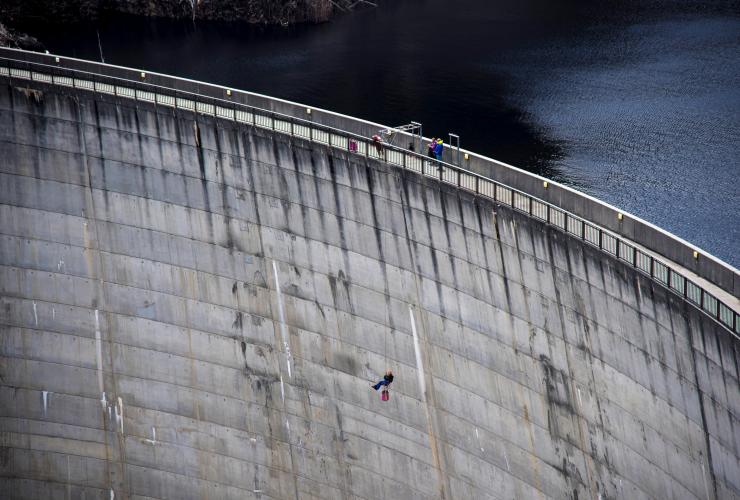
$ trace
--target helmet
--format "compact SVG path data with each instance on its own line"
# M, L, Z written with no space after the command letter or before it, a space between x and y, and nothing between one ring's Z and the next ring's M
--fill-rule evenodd
M443 140L441 139L437 139L437 143L442 144L443 142Z

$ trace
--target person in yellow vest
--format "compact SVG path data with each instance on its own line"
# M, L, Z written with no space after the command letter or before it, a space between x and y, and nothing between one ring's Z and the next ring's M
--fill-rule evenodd
M442 139L437 139L435 144L434 153L435 157L438 161L442 161L442 155L444 146L443 141Z

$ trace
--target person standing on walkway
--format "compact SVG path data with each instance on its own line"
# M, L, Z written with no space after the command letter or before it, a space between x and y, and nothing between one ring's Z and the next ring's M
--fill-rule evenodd
M428 146L428 157L432 159L436 159L435 152L436 142L436 138L433 137L430 142Z
M437 139L436 142L434 149L434 154L435 158L439 161L442 161L442 155L444 146L443 144L443 140L441 139Z
M382 146L383 140L381 136L377 134L376 134L372 136L372 141L376 149L378 157L382 157L383 150Z

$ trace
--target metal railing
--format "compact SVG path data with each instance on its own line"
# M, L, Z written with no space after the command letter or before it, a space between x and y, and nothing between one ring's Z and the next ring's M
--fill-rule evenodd
M226 98L222 99L146 82L35 62L26 61L0 56L0 77L26 82L32 81L114 96L233 121L237 123L257 127L339 149L348 153L382 161L473 193L526 214L584 242L627 264L684 299L727 329L736 339L740 339L740 314L687 276L678 271L667 262L653 256L630 241L602 227L538 198L491 179L448 163L427 158L422 154L384 143L378 144L364 136L311 121L236 102ZM223 87L224 96L231 96L233 91Z

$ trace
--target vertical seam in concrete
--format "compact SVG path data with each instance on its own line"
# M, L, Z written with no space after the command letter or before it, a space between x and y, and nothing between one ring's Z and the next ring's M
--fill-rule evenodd
M593 301L593 297L591 291L592 285L589 279L589 273L587 260L587 251L585 247L582 253L582 260L585 277L584 283L588 286L590 306L590 310L595 311L596 309ZM588 466L593 462L593 458L587 451L584 444L583 452L587 467L589 485L591 489L592 497L595 495L592 474L592 465ZM589 342L587 343L590 371L595 385L595 376L593 373L593 360L591 352L591 331L584 326L584 340ZM574 291L573 280L574 276L571 264L569 246L565 244L566 259L568 270L568 274L571 280L571 286ZM601 274L603 290L606 290L606 284L602 269ZM598 406L600 408L596 391L596 386L594 385L595 398ZM587 324L588 319L585 314L582 316ZM577 307L575 312L577 314Z
M697 360L694 351L693 332L688 316L685 316L686 325L690 349L689 349L693 366L694 376L694 382L696 386L703 431L706 449L706 458L713 489L713 499L718 499L717 484L717 480L714 471L713 460L711 450L710 436L707 424L703 398L703 392L698 379ZM693 307L684 302L683 304L684 310L688 307ZM699 319L698 325L701 330L701 319ZM706 481L704 470L702 470L702 475ZM702 460L702 469L704 469L704 464ZM708 496L707 500L711 500Z
M516 220L512 216L510 225L515 246L516 257L520 274L518 278L522 291L522 299L524 303L524 311L523 315L529 329L530 351L534 360L534 352L531 343L534 331L531 319L531 313L529 305L528 290L524 277L523 266L519 241ZM541 498L545 499L545 494L543 490L541 474L537 462L538 456L535 449L534 438L532 431L526 403L524 403L525 409L525 418L532 449L531 454L534 458L532 461L534 469L534 477L535 487ZM503 252L503 248L501 248L502 254L502 261L505 270L505 262ZM553 429L548 429L552 436ZM524 394L521 399L525 399ZM547 411L552 411L549 407ZM554 439L559 436L553 436ZM550 346L548 341L548 348Z
M97 262L98 268L94 280L96 291L95 317L96 321L96 339L101 338L100 353L100 377L102 378L104 371L102 365L102 333L99 327L99 310L101 306L97 299L104 299L104 267L100 250L100 241L98 229L92 178L86 145L85 125L82 112L82 105L79 99L75 98L75 108L77 112L77 122L82 160L88 185L86 193L89 197L90 214L85 214L85 218L89 220L93 227L94 251L97 255ZM123 433L123 423L122 400L119 396L120 416L120 434L115 430L118 447L120 478L118 485L123 491L124 499L127 498L126 481L125 437ZM113 386L113 395L118 393L113 362L113 342L109 321L108 336L108 354L110 366L111 379ZM107 434L109 429L105 419L106 413L103 407L102 417L104 431L106 435L106 467L109 467L110 458ZM113 495L114 489L112 473L109 468L108 472L110 491ZM99 116L97 101L93 101L96 122L99 128ZM105 391L101 395L101 405L106 398ZM117 417L119 412L117 407Z
M548 228L546 235L551 272L557 303L558 316L561 326L566 362L568 366L568 370L570 374L574 373L571 367L570 355L568 353L568 344L566 334L566 323L563 315L562 308L565 307L562 303L560 290L557 285L557 275L555 269L554 253L552 249L552 230ZM591 465L592 459L585 447L582 425L585 418L578 413L575 416L578 421L578 427L582 446L584 447L581 451L584 456L584 462L586 466L588 485L593 497L594 494L594 487L593 483ZM586 352L589 364L589 371L594 389L594 397L597 407L602 430L603 430L603 421L593 370L593 359L590 347L588 347ZM568 247L567 243L565 243L566 262L569 268L569 276L573 276L570 267L570 263ZM581 400L580 389L576 388L578 392L579 404L578 409L581 410L582 405ZM576 381L573 378L569 377L571 385L571 394ZM586 422L587 430L589 424Z
M242 174L244 184L251 195L257 227L257 236L259 240L259 256L263 265L261 267L265 284L265 288L269 290L268 278L264 264L266 259L262 231L263 227L261 220L257 198L254 176L248 160L248 147L251 136L246 127L237 134L241 139L241 143L243 150L241 153L246 160ZM260 490L257 476L258 470L255 464L254 481L254 490ZM284 386L281 374L279 378L280 382L281 395L284 402ZM271 300L269 304L270 314L270 318L274 323L272 310L273 308ZM268 435L271 439L272 432L268 416ZM266 406L269 399L269 388L267 388L268 401L266 401ZM292 474L295 489L297 490L294 477ZM261 494L257 496L261 497Z
M422 393L424 400L427 417L427 431L430 441L430 447L435 468L437 472L437 481L441 500L452 498L444 454L440 453L440 449L436 435L437 431L433 411L435 407L433 391L433 377L430 372L430 383L432 387L431 391ZM406 212L413 209L408 201L408 194L404 195L406 184L404 172L400 171L394 175L399 184L399 194L401 202L407 243L409 247L409 253L411 260L416 296L420 311L422 311L421 302L422 293L418 277L418 273L415 255L411 246L410 229ZM424 315L421 314L422 328L424 323ZM424 185L420 185L420 189L424 189ZM371 168L368 163L367 168Z
M264 242L261 236L262 226L260 222L260 245L262 257L264 277L266 285L269 290L269 275L273 274L275 291L278 302L279 315L281 315L281 324L276 327L281 331L280 335L283 339L283 346L287 349L286 354L286 359L288 363L289 378L292 378L292 370L290 366L289 341L290 339L284 321L284 310L281 309L281 304L282 298L280 290L279 277L277 273L277 265L274 259L271 257L273 268L273 273L267 273L267 262L268 258L265 252ZM291 440L291 433L289 421L289 414L286 410L285 403L285 386L279 362L278 360L278 369L282 403L281 412L283 416L287 435L287 439L288 451L290 459L290 468L295 500L300 498L298 487L297 475L292 451L293 447ZM276 168L280 168L277 147L274 137L270 138L275 161L275 165L267 165ZM275 327L274 309L272 300L270 300L270 314L273 324L273 331L276 336ZM258 212L258 205L255 193L254 198L255 204L255 212ZM253 179L252 175L252 184L253 192L256 192Z

